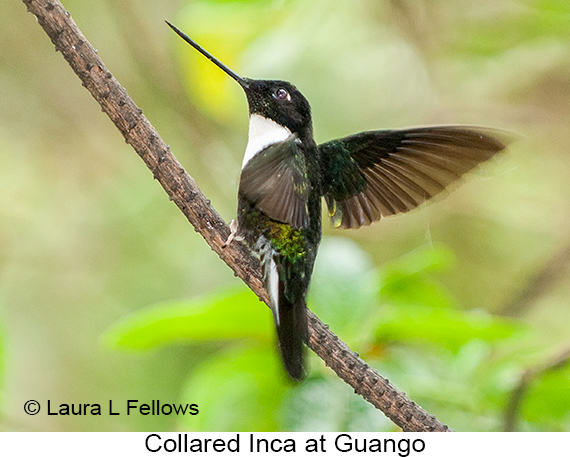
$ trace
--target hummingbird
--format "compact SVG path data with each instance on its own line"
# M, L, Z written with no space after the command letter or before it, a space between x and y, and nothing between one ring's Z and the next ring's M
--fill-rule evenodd
M361 227L391 215L409 211L441 192L465 173L505 148L510 141L504 132L492 128L455 125L445 125L389 130L365 131L317 145L314 139L310 103L293 84L280 80L261 80L242 77L229 68L172 24L165 21L177 34L238 83L245 92L249 108L249 132L239 180L237 219L230 224L231 233L225 245L235 240L244 241L260 257L264 286L268 293L276 329L278 346L285 369L292 379L301 380L305 375L305 346L309 336L306 309L306 298L321 236L321 207L323 197L333 226L346 229Z

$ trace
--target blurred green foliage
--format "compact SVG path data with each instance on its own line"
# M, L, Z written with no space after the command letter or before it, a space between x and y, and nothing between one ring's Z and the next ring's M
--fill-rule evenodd
M4 404L5 400L4 390L3 388L5 364L4 358L5 352L5 333L2 327L0 327L0 407Z
M512 347L534 349L538 342L529 327L515 320L494 316L482 310L460 311L458 305L433 278L434 273L450 267L450 251L440 247L421 248L381 268L371 268L370 258L355 243L343 238L326 238L322 244L309 302L312 309L370 363L401 386L422 404L453 418L454 426L466 430L499 429L508 396L514 387L513 367L520 363L520 356ZM196 344L207 339L226 343L212 352L189 377L181 398L190 404L199 392L201 412L197 418L182 420L181 425L192 430L206 431L349 430L393 430L393 424L381 419L375 411L315 359L312 364L310 377L303 383L293 385L285 376L268 340L271 321L260 322L257 298L250 292L238 290L221 295L217 293L185 304L157 305L149 310L141 310L124 319L107 332L105 339L118 348L150 348L170 342ZM524 418L529 425L548 426L555 419L560 430L568 425L569 369L547 375L534 384L524 411ZM421 294L409 294L413 290L420 290Z
M339 232L327 226L310 290L309 307L370 364L429 412L457 430L503 430L511 398L526 370L546 366L567 346L570 321L568 264L570 193L568 145L570 141L570 8L567 0L459 0L451 3L422 0L329 0L133 2L121 0L63 1L79 26L225 220L234 218L239 170L247 133L247 106L240 88L173 34L162 20L170 20L243 76L292 80L312 103L316 140L323 141L362 130L434 123L470 123L502 127L525 135L505 154L480 168L446 199L357 231ZM6 20L0 31L0 345L0 428L11 430L393 430L395 426L333 375L316 357L310 356L310 378L294 386L283 373L275 345L271 313L243 286L193 231L86 91L21 2L0 0ZM522 395L515 414L517 430L570 431L570 368L563 366L537 372ZM25 416L22 404L31 398L58 403L123 403L127 400L197 403L201 412L196 416L136 416L71 417Z
M250 337L265 340L269 339L269 333L264 327L266 322L259 306L247 291L240 290L201 298L188 302L162 304L138 311L134 316L128 316L106 332L104 339L110 347L137 350L150 348L174 342L221 340L230 340Z

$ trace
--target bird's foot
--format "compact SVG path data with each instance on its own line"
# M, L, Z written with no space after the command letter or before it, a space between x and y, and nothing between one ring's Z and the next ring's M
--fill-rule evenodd
M243 241L244 237L242 236L237 235L238 228L238 224L236 220L235 219L230 222L230 234L225 242L223 246L223 248L227 247L233 240L239 241Z

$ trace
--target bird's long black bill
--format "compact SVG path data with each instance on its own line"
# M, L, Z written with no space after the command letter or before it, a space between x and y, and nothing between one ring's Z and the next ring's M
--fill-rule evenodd
M228 67L204 49L198 44L190 38L183 32L169 22L165 21L177 34L189 44L202 54L212 62L240 84L243 88L247 88L248 84L247 80L243 78Z

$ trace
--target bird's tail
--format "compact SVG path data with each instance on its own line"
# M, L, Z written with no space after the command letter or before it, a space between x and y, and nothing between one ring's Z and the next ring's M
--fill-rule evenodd
M277 332L279 350L286 370L290 377L296 380L301 380L304 376L304 344L308 339L308 326L306 313L305 292L301 282L296 281L292 266L287 261L281 262L277 254L271 253L274 255L266 256L264 260L265 285L270 297L273 314Z
M286 370L291 377L296 380L301 380L304 376L304 344L307 340L308 333L306 313L306 307L304 299L294 302L290 301L284 292L283 283L280 283L280 289L279 300L277 311L279 320L276 325L279 349Z

